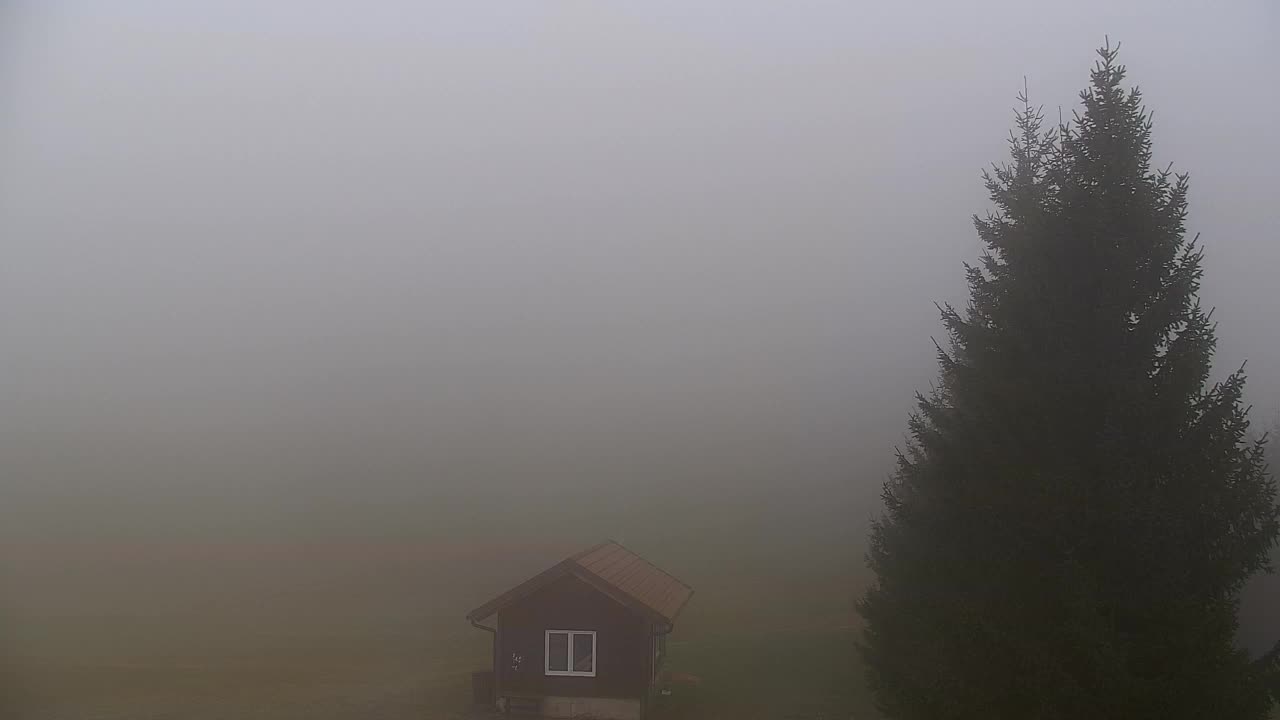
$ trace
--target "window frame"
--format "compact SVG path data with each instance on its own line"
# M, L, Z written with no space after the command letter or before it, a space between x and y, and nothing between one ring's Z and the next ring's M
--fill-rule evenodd
M598 655L597 632L593 630L571 630L549 629L544 631L544 675L551 676L595 677L597 673ZM592 648L591 653L592 666L590 671L574 671L574 635L586 635L591 637ZM567 638L567 670L550 670L550 638L551 634L565 634Z

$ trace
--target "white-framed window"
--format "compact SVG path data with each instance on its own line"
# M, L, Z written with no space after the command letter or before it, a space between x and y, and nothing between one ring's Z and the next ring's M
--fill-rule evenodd
M596 632L575 630L546 630L545 634L544 657L544 670L546 675L565 676L583 676L594 677L596 673Z

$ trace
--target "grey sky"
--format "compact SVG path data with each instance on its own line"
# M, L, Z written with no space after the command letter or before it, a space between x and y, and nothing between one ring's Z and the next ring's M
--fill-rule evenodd
M1204 304L1218 306L1220 371L1247 360L1256 420L1280 412L1280 320L1274 288L1280 269L1280 143L1273 127L1280 110L1280 9L1273 3L781 3L715 2L571 3L65 2L8 5L0 57L0 445L13 507L49 508L84 497L155 499L263 493L301 485L313 492L490 491L541 487L644 488L856 486L871 499L903 434L912 396L934 377L935 301L965 302L961 262L980 252L968 216L988 208L978 171L1003 157L1014 97L1026 75L1034 102L1071 111L1104 33L1124 43L1122 57L1156 113L1157 157L1192 173L1191 225L1207 247Z

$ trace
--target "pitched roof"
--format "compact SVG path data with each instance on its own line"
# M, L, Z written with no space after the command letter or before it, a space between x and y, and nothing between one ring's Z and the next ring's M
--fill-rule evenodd
M562 577L575 576L623 604L652 619L669 624L673 622L693 593L692 588L616 542L609 540L575 554L468 613L467 618L474 621L488 616Z

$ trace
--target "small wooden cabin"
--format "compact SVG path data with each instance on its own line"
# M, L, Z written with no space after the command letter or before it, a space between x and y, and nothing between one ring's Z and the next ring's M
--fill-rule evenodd
M666 636L672 631L676 618L692 595L692 588L617 543L607 541L572 556L473 610L467 617L472 625L493 633L493 702L508 712L565 718L585 716L615 720L638 720L643 717L665 656Z

